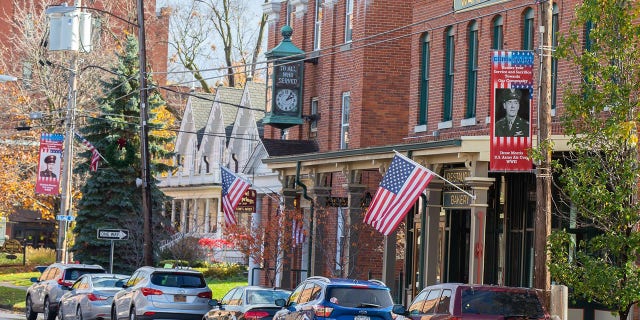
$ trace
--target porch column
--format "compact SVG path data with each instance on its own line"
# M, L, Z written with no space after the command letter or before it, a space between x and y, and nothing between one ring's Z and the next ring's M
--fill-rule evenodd
M205 201L205 205L204 224L204 233L208 234L210 231L210 198L206 198Z
M200 199L195 198L191 201L193 201L193 207L191 220L192 222L191 231L198 233L202 231L200 223L202 222L198 220L199 212L199 203Z
M469 251L469 283L482 284L484 272L484 257L485 241L486 223L487 195L489 187L493 185L495 178L487 178L488 172L488 162L478 162L475 166L475 171L471 177L465 178L465 183L471 187L472 193L477 196L471 205L471 222L470 243L471 247Z
M438 275L438 259L440 255L440 245L439 241L440 231L439 227L440 223L440 214L442 210L442 190L444 186L444 181L434 177L427 187L427 208L425 226L425 240L423 257L424 267L424 284L421 284L422 289L427 286L436 284Z
M180 215L180 232L185 233L187 232L186 226L187 220L187 212L188 200L186 199L182 199L182 203Z
M171 227L175 227L176 215L176 201L177 200L173 199L171 201L171 208L170 219Z

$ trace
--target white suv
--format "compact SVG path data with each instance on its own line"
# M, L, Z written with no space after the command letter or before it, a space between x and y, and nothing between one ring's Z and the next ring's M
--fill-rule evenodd
M62 289L63 286L71 286L82 274L97 273L106 273L105 269L98 265L72 264L54 263L46 268L42 273L39 278L30 278L33 283L27 290L26 295L26 316L27 320L35 320L38 313L44 313L44 320L54 320L57 314L59 302L63 294L67 292Z
M111 319L160 319L201 320L211 307L209 303L212 293L206 282L202 273L196 270L142 267L135 271L123 287L124 289L115 294L111 308Z

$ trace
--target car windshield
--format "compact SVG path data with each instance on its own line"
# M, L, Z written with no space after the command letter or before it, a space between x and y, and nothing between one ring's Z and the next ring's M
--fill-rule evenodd
M247 304L275 304L275 299L288 299L290 292L283 290L248 290L246 294L247 298Z
M155 285L163 286L167 287L190 288L202 288L206 287L206 283L203 276L198 274L184 273L176 273L160 272L158 273L154 273L151 278L151 283Z
M510 317L525 316L529 318L544 318L544 313L541 304L538 298L534 293L528 292L502 291L497 291L477 290L472 288L462 289L461 296L462 313L471 314L479 314L502 315L506 317Z
M329 287L326 297L326 300L344 307L361 308L386 308L392 306L393 304L389 291L385 289L381 289L365 287Z
M119 278L95 278L93 281L94 287L108 288L113 287L122 287L123 281L123 279Z
M64 275L64 279L68 281L74 281L78 279L81 276L85 274L98 273L102 273L106 272L104 270L96 269L67 269Z

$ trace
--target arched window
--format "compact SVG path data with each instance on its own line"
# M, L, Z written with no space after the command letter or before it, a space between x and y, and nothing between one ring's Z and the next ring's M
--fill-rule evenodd
M491 48L495 50L502 50L503 48L504 37L503 32L503 20L502 16L498 15L493 19L492 42Z
M534 10L531 8L527 8L524 12L523 19L524 19L523 23L522 38L522 50L533 50L534 46L534 35L535 31L534 24Z
M454 28L450 26L445 30L445 50L444 73L444 81L443 108L443 112L442 121L452 121L453 88L454 84L454 69L455 47L454 37L455 33Z
M418 125L427 125L427 119L429 96L430 63L430 35L426 32L421 38L421 54L420 87L420 106L418 120Z
M467 119L474 118L476 110L477 90L478 53L479 44L478 29L478 25L476 21L470 21L468 29L468 51L467 74L467 100L465 118Z

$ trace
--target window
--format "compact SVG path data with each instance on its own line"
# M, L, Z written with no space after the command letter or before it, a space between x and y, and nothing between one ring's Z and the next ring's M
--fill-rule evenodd
M429 96L430 59L430 38L429 34L424 34L422 38L421 59L421 70L420 93L420 106L418 120L418 125L426 125L427 123L428 106Z
M534 44L534 12L532 8L527 8L524 13L523 30L522 41L522 50L533 50Z
M455 58L454 35L455 32L452 26L446 29L446 39L444 71L444 76L445 80L444 87L444 92L443 115L442 121L452 121L453 88L454 72L454 56Z
M286 19L285 24L290 26L292 22L293 12L293 6L291 3L291 1L287 1L286 8Z
M321 28L323 11L322 6L322 0L316 0L315 5L315 15L314 36L314 50L319 50L321 47Z
M317 125L318 119L317 121L318 109L318 99L317 97L313 97L311 103L311 115L316 117L310 122L310 130L313 132L317 131Z
M423 306L422 310L421 310L423 314L431 314L435 312L437 304L438 298L440 297L441 291L442 290L436 289L430 291L426 299L425 298L425 303Z
M504 37L503 32L503 20L502 16L498 15L493 20L492 44L491 48L495 50L502 50L503 48Z
M468 60L467 67L468 65L467 78L467 102L465 118L468 119L476 117L475 116L477 93L477 81L478 59L478 49L479 45L478 32L478 25L476 21L472 21L469 26L468 33Z
M552 54L551 63L551 109L554 110L556 109L557 101L557 87L558 59ZM558 42L557 34L559 30L559 10L557 4L553 3L552 26L552 46L554 50L557 46Z
M347 0L346 2L345 21L345 42L351 42L352 40L353 18L353 0Z
M349 141L349 128L350 106L350 92L344 92L342 98L342 107L341 126L340 145L340 149L348 149Z

